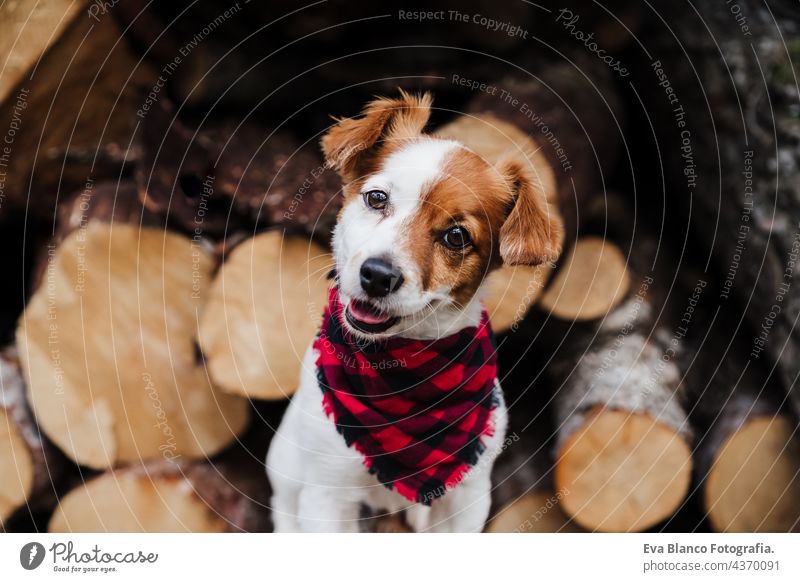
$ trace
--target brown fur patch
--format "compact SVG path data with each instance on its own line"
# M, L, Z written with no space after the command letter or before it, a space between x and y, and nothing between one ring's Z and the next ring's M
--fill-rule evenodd
M458 149L450 156L442 170L443 177L434 184L422 196L420 209L408 226L408 247L414 261L421 269L422 287L427 290L443 286L450 286L452 299L462 304L469 301L488 272L499 264L499 232L513 200L505 178L478 156L466 149ZM444 233L455 225L463 226L469 233L474 244L463 250L451 250L441 243Z
M555 209L548 204L544 189L531 167L524 161L520 161L516 156L497 162L498 170L505 176L511 190L514 194L515 203L500 231L500 253L505 264L512 265L536 265L557 260L563 244L563 222Z
M362 117L355 119L347 118L341 119L322 137L321 144L327 165L337 170L346 182L354 181L369 173L370 166L374 166L376 157L385 157L386 153L385 148L393 146L396 142L419 136L422 132L429 118L432 101L431 94L413 95L400 91L400 97L395 99L379 98L366 105Z

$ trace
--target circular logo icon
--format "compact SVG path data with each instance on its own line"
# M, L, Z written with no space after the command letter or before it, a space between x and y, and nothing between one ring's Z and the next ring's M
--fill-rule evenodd
M30 542L23 546L20 552L20 562L23 568L27 570L33 570L40 566L44 559L46 552L44 546L37 542Z

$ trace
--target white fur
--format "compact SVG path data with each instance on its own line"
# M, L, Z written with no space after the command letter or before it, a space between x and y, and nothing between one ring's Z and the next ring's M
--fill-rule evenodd
M494 459L502 450L507 424L507 412L498 383L495 388L500 405L493 411L494 435L485 439L486 448L479 461L456 487L432 503L430 507L410 502L395 492L384 487L364 466L362 456L354 449L347 446L342 436L337 433L333 422L324 413L322 406L322 393L317 381L315 363L318 354L310 347L304 359L299 390L294 396L281 424L272 441L267 458L267 472L272 488L272 514L276 532L359 532L359 516L362 503L377 512L394 512L405 510L407 521L415 531L442 532L478 532L482 530L489 513L491 498L491 469Z
M423 290L419 266L414 263L408 250L407 227L412 224L421 208L423 194L443 176L443 167L451 153L464 146L454 141L421 137L411 144L389 156L381 169L366 180L361 192L378 189L388 192L390 211L385 215L366 206L361 196L353 198L343 210L333 235L333 248L337 269L342 303L346 307L353 298L365 298L360 285L360 267L367 258L376 257L387 259L401 269L405 280L401 288L380 301L382 307L387 311L403 318L384 334L420 339L433 339L454 333L464 327L478 325L482 308L477 298L462 309L454 309L451 303L450 288Z
M485 439L486 451L458 485L429 507L411 502L380 484L365 468L361 454L347 446L322 408L322 393L317 381L315 363L318 355L310 346L304 359L300 385L273 439L267 458L267 472L273 489L272 506L275 532L315 531L356 532L362 503L376 511L405 511L407 520L416 531L456 532L480 532L488 516L491 499L491 469L494 459L501 452L506 430L507 413L498 382L494 388L500 405L493 411L494 435ZM359 196L354 198L343 211L334 233L334 252L339 278L340 296L345 307L353 297L363 297L359 279L360 266L367 257L384 257L402 269L405 281L399 290L385 299L382 306L395 315L404 316L387 334L420 339L436 339L479 323L481 306L477 296L461 310L450 304L449 289L422 290L419 267L414 264L403 243L404 230L420 208L422 195L442 174L442 168L449 154L461 146L457 142L422 138L388 158L381 169L366 181L364 191L377 188L389 193L391 209L385 216L367 207Z

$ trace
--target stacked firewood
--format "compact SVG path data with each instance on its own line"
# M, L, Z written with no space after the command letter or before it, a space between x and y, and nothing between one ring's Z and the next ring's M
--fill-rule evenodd
M28 99L19 140L14 144L15 172L0 210L0 224L27 219L25 304L0 356L0 529L36 527L57 531L269 531L269 487L262 462L271 437L298 382L302 355L317 331L331 272L330 234L340 206L338 177L322 164L316 143L335 113L352 114L375 92L394 92L397 85L435 91L434 134L461 141L491 162L509 151L526 151L551 207L565 222L564 253L556 264L499 269L487 283L486 305L499 338L501 372L511 416L509 435L495 467L494 511L487 532L636 531L674 527L709 528L718 531L790 531L800 523L800 443L794 411L785 405L786 392L762 362L746 366L748 347L739 326L718 326L736 315L730 308L713 317L714 274L694 269L650 223L633 211L634 191L609 192L605 186L626 146L623 91L605 64L578 52L572 61L529 56L518 37L476 36L468 26L445 27L451 43L475 42L477 49L513 58L514 66L446 50L405 47L397 68L447 73L363 84L360 76L384 79L385 58L367 55L355 65L333 59L302 84L332 96L301 108L282 91L264 106L261 78L291 80L308 57L285 67L261 58L264 46L232 54L235 65L217 69L230 46L271 21L288 3L250 8L247 23L230 15L231 29L191 50L175 71L163 68L185 47L179 33L156 35L170 21L172 8L145 10L142 2L122 2L114 15L73 2L52 2L45 10L23 0L5 11L20 30L33 13L44 30L20 47L0 47L17 57L13 75L0 82L0 112ZM582 24L595 27L611 48L622 49L620 22L635 30L642 15L636 3L617 2L622 21L588 9ZM347 46L352 37L324 25L332 8L320 8L313 19L286 19L284 34L303 36L325 28L313 47ZM523 3L511 12L477 0L469 10L509 21L531 21L534 8ZM194 7L185 29L212 20L227 7L209 0ZM403 530L402 516L364 520L366 530ZM54 86L54 71L75 54L79 64ZM453 80L456 73L499 90L475 90ZM344 19L357 5L334 3ZM236 114L245 105L257 114ZM247 70L241 83L231 75Z

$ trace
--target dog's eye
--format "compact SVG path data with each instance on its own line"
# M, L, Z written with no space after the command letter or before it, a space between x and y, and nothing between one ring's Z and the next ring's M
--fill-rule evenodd
M370 190L365 193L364 196L365 203L371 208L377 210L381 210L385 209L388 203L388 194L380 190Z
M455 226L444 233L443 241L446 246L452 249L462 249L471 244L471 238L467 230L463 227L459 226Z

